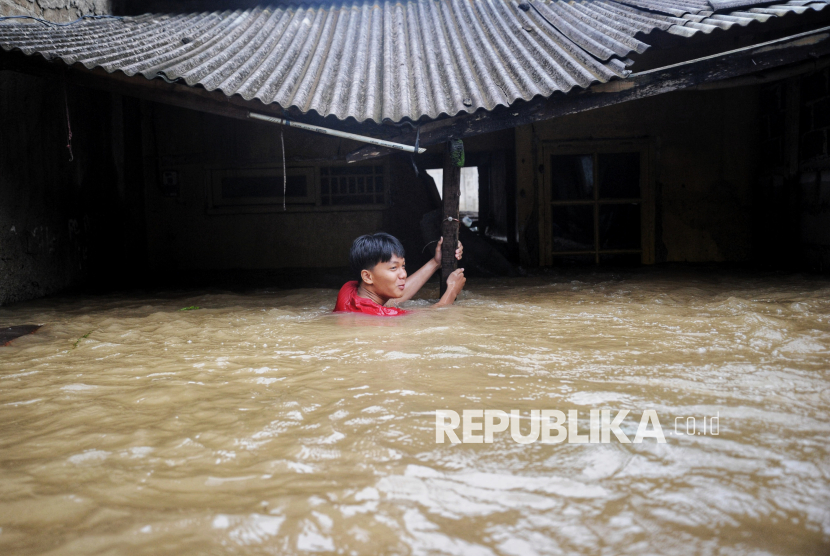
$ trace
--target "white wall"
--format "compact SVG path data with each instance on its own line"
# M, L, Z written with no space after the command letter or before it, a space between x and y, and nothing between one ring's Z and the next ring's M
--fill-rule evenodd
M461 184L460 188L461 196L459 202L459 210L463 212L477 212L479 209L479 176L477 167L466 167L461 169ZM426 172L432 177L436 184L440 196L442 196L443 190L443 169L430 169Z

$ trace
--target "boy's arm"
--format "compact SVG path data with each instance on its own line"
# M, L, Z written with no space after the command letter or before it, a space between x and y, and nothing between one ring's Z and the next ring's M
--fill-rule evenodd
M412 298L441 266L441 248L443 241L441 237L436 248L435 256L416 272L410 276L407 277L402 297L390 301L397 305ZM463 252L463 245L459 242L455 253L456 259L461 259Z
M447 290L438 303L437 303L432 307L441 307L448 306L453 304L457 296L463 288L466 281L466 279L463 274L464 269L460 268L451 273L447 280Z

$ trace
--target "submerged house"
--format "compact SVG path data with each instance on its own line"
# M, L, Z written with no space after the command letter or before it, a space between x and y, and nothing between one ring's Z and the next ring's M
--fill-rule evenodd
M464 141L462 235L470 245L465 266L486 274L512 274L516 269L574 264L651 264L669 262L735 262L826 270L830 261L830 11L826 1L704 0L301 0L260 5L243 2L65 2L84 13L31 11L39 2L0 3L0 16L33 15L73 21L76 15L94 15L62 26L20 18L0 19L0 304L47 294L80 283L130 284L139 277L222 271L343 267L355 236L383 229L401 238L413 263L426 259L442 218L441 179L449 140ZM251 119L252 113L404 144L410 152Z

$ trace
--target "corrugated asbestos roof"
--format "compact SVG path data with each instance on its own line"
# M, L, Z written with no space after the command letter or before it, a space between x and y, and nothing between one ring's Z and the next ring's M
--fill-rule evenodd
M792 0L780 4L751 0L539 0L529 3L504 0L334 0L327 2L307 1L236 11L126 17L120 20L88 20L71 26L54 28L34 24L0 23L0 46L73 64L153 78L160 77L260 101L343 119L382 121L416 120L492 108L610 80L627 75L628 54L647 50L647 35L656 30L687 36L811 10L822 10L830 0Z

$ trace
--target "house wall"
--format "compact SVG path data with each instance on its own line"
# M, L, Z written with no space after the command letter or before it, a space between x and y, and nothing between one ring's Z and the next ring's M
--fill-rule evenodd
M156 272L183 271L202 269L262 269L343 267L348 265L348 254L352 241L361 234L385 231L399 237L407 251L407 263L420 264L426 260L420 230L420 220L423 214L433 209L423 177L416 177L409 155L388 157L390 196L388 205L366 210L337 210L307 209L298 211L289 204L286 212L279 206L219 214L210 208L208 194L211 167L244 168L260 165L280 167L282 163L280 132L284 134L287 167L321 167L342 159L345 154L360 147L359 143L262 123L240 121L161 105L145 104L144 112L152 127L145 129L145 160L148 248L150 267ZM176 172L179 180L179 194L168 197L161 186L164 172Z
M799 266L824 272L830 269L830 146L830 70L824 69L763 87L761 91L761 115L764 159L758 185L757 214L757 233L764 252L759 254L759 259L768 264L776 266Z
M74 119L73 132L74 162L68 162L66 118L63 91L54 81L8 71L0 71L0 218L0 305L42 296L82 283L96 263L96 243L93 237L99 226L100 187L119 182L111 155L99 159L111 142L104 139L111 123L112 98L108 95L68 90L67 96ZM83 15L100 15L110 13L110 0L0 0L0 16L30 15L57 22L71 21Z
M50 294L87 281L92 277L99 282L116 281L125 273L123 265L141 266L140 216L133 208L141 206L131 199L137 173L127 153L135 151L133 121L124 115L131 113L129 101L108 94L69 87L65 91L59 81L0 70L0 228L0 305ZM72 161L68 148L67 100L72 136Z
M466 141L471 153L489 153L493 148L515 150L516 194L522 264L538 265L538 212L536 190L541 178L538 151L545 142L585 141L645 138L650 146L650 177L654 193L656 262L748 262L753 257L753 200L758 178L760 133L758 88L745 88L675 93L580 114L517 129L514 136L501 133ZM280 165L279 127L253 122L244 122L158 105L146 105L153 128L144 134L155 138L152 145L144 144L149 262L154 271L206 269L255 269L346 266L349 243L358 235L384 229L402 238L410 256L423 248L418 226L421 216L433 208L424 179L416 178L408 155L393 157L389 162L393 188L391 206L379 211L328 211L213 214L208 207L208 173L210 166L244 167L257 164ZM288 166L324 165L360 146L356 143L289 129L284 130ZM179 196L167 197L159 186L163 171L178 171L180 183ZM423 159L441 157L436 146Z
M651 182L654 190L656 262L744 262L752 258L752 210L753 188L757 179L759 133L757 88L746 87L708 91L676 92L573 115L516 129L516 154L519 226L523 263L532 265L539 260L537 189L542 181L540 150L543 143L587 140L644 139L650 144Z
M172 271L344 267L350 242L360 234L383 230L398 236L407 248L409 264L420 265L429 255L420 232L421 217L436 207L425 172L416 177L409 154L388 157L390 200L381 210L289 211L214 213L208 203L208 171L212 167L278 166L282 161L279 126L241 121L74 88L67 89L73 135L73 162L68 161L66 115L63 88L58 81L0 70L0 196L0 303L32 298L84 283L125 285L148 269L161 277ZM828 148L830 74L820 72L771 86L674 93L467 140L471 160L502 152L514 157L521 263L531 266L539 263L537 190L541 181L539 149L547 142L600 141L640 138L649 143L655 212L654 235L656 262L737 262L770 260L777 249L783 262L808 261L816 268L826 268L830 241L830 158ZM357 143L284 128L287 166L323 166L361 146ZM178 194L170 197L162 184L165 171L178 173ZM437 145L420 161L442 156Z
M830 70L826 69L806 76L799 80L797 87L789 90L798 95L798 136L799 146L797 203L798 209L799 256L809 268L821 271L830 270L830 147L828 143L830 136Z

